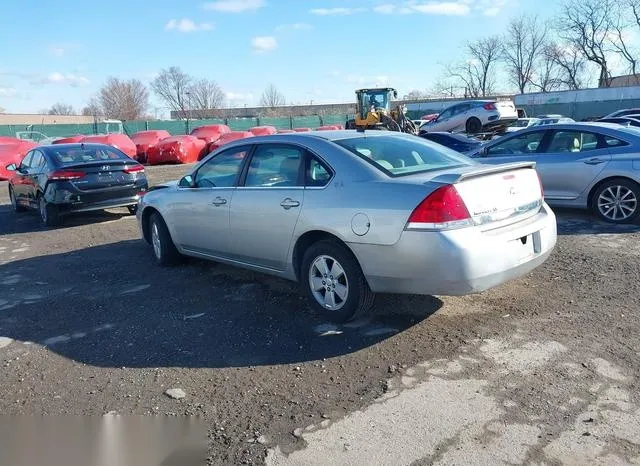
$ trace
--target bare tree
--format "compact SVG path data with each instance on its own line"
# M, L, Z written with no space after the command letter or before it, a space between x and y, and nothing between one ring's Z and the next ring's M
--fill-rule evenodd
M100 116L104 116L100 102L100 100L96 97L92 97L88 102L86 106L82 110L82 115L87 116L93 116L94 118Z
M542 48L540 52L540 56L536 61L535 68L530 80L530 85L542 92L549 92L557 89L562 86L561 75L561 71L556 58L557 50L556 45L552 43L547 43Z
M599 85L603 87L609 87L611 80L611 73L609 67L608 58L612 49L611 45L612 39L615 35L615 18L616 10L614 0L568 0L563 6L558 29L560 37L580 51L586 60L596 65L599 69Z
M549 28L547 24L539 22L535 16L528 16L522 15L512 20L509 25L503 42L502 55L511 83L515 85L521 94L525 93L526 88L531 85L537 62L541 59L542 52L547 39Z
M424 99L429 97L429 95L426 91L416 90L418 89L413 89L407 94L403 95L403 100L417 100Z
M266 107L273 110L277 107L285 104L285 98L283 94L279 91L275 85L270 84L263 93L261 97L260 104L262 107Z
M105 116L109 118L116 118L122 120L135 120L141 118L148 107L148 92L145 85L140 81L136 79L122 80L110 76L99 92L100 106Z
M48 109L47 113L50 115L73 115L74 113L73 106L59 102L53 105Z
M558 68L558 74L557 81L560 86L572 90L576 90L582 88L584 84L584 75L586 67L586 60L581 51L574 45L569 45L563 46L556 44L552 44L547 51L554 63Z
M613 20L613 26L614 36L612 43L614 49L629 65L629 69L632 75L637 74L638 68L638 63L637 50L632 49L629 43L626 32L629 28L633 27L640 28L640 0L621 0L616 6L616 10Z
M465 89L464 94L467 97L483 97L489 95L494 92L495 80L494 71L495 67L499 60L502 53L501 46L501 39L497 36L492 36L467 43L466 48L466 61L453 65L449 65L444 69L447 75Z
M178 67L173 66L167 69L163 69L157 77L150 84L153 91L170 109L181 114L183 118L188 118L187 109L189 105L190 95L190 88L192 81L192 77L185 73Z
M207 118L209 113L208 110L221 107L225 98L225 93L215 80L199 79L189 86L190 102L190 110L193 110L198 118Z

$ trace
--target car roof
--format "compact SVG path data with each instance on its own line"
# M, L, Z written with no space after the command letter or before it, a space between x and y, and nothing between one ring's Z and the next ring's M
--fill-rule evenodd
M627 126L623 126L617 123L601 122L568 122L566 123L557 123L550 125L531 126L509 134L515 137L531 132L555 130L572 130L576 131L583 130L596 130L600 128L616 133L628 135L634 137L640 137L640 131L637 127ZM502 138L494 140L497 142Z

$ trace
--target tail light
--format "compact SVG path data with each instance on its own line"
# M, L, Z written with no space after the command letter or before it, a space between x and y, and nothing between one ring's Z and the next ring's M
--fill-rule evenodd
M486 110L496 110L496 107L494 103L488 103L482 106Z
M128 174L130 174L141 173L145 171L144 166L137 164L138 165L126 166L123 171Z
M48 179L52 181L65 180L73 180L82 178L85 176L85 172L75 170L58 170L51 173Z
M464 202L460 196L454 185L446 185L437 189L424 199L413 211L408 220L407 229L432 230L441 230L458 228L470 226L474 223Z

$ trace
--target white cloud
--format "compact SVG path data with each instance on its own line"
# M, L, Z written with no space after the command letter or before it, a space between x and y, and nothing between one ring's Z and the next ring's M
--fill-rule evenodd
M265 0L219 0L217 1L209 2L202 5L203 9L213 11L228 13L241 13L249 11L255 11L266 6Z
M48 49L50 54L56 57L62 57L68 55L72 51L79 48L78 44L72 43L55 43L49 45Z
M12 97L16 96L17 92L18 91L14 88L0 88L0 97Z
M500 13L500 8L496 7L492 7L485 10L484 10L483 14L486 16L491 16L489 17L496 16Z
M184 18L179 20L173 19L169 20L165 26L165 30L169 31L172 30L176 30L180 32L187 33L195 32L200 31L213 30L213 25L209 23L196 23L190 19Z
M248 104L252 103L253 99L253 93L245 93L225 92L225 96L230 106L234 106L244 104Z
M409 1L405 2L400 6L389 3L376 6L373 11L382 14L407 14L418 13L434 15L444 15L461 16L468 15L471 10L468 0L460 0L458 1L431 1L423 2Z
M74 87L78 87L83 86L89 84L89 81L86 77L73 74L63 74L58 72L54 72L47 76L41 77L30 82L34 85L45 84L49 84L68 85Z
M270 36L260 36L252 38L251 44L255 52L259 53L263 53L275 50L277 47L277 41L274 37Z
M276 31L293 30L309 30L313 29L313 26L309 24L305 23L295 23L291 24L284 24L276 27Z
M310 12L312 14L322 16L334 16L341 15L339 16L349 15L365 11L365 8L351 8L337 7L335 8L323 8L311 9Z

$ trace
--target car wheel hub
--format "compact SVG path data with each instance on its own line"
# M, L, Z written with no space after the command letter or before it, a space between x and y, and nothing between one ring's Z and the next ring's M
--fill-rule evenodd
M161 245L159 232L158 227L156 223L154 223L152 229L152 242L154 250L154 252L157 258L160 259L161 255Z
M345 271L339 262L330 256L323 255L318 257L313 261L309 271L309 285L313 295L317 302L323 307L332 311L336 311L342 308L348 299L349 291L349 285Z
M636 212L638 201L633 191L625 186L611 186L602 192L598 199L598 208L601 214L606 218L615 221L622 221L628 219Z

